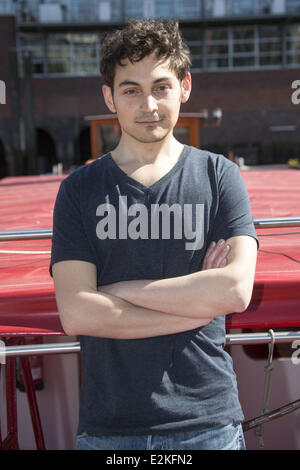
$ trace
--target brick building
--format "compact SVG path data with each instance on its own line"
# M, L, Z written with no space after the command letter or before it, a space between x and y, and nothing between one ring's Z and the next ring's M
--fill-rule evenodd
M138 2L131 0L28 0L22 1L0 0L0 79L6 84L6 104L0 104L0 176L50 172L54 163L62 162L65 169L81 164L90 157L89 136L89 125L84 116L108 113L101 94L101 78L99 72L100 39L105 32L121 25L130 17L153 17L178 18L182 34L191 48L193 63L192 76L193 84L192 99L181 108L185 112L199 112L207 109L209 118L216 109L222 109L222 121L218 127L205 126L200 129L201 147L224 153L231 150L249 164L285 163L288 158L300 156L300 104L292 101L293 83L300 79L300 0L146 0ZM103 137L105 151L112 144L106 133ZM32 78L28 72L28 53L32 63Z

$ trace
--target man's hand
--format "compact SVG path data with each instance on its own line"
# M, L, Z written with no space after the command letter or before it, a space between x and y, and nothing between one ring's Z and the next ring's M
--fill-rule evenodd
M206 252L203 262L202 270L205 270L225 267L227 263L227 256L230 250L230 246L225 243L225 240L220 239L218 243L212 242L209 246ZM118 295L119 292L118 287L122 286L122 281L102 286L98 286L98 291L112 295Z
M209 246L206 252L203 262L202 270L212 269L217 268L224 268L227 264L227 256L230 250L230 246L222 239L217 242L212 242Z

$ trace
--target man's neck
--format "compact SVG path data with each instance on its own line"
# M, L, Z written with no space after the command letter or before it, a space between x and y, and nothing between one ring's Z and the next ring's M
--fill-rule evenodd
M160 142L148 143L137 142L137 141L129 136L125 136L122 134L120 141L116 149L111 152L112 156L117 163L121 165L132 165L140 166L153 164L164 161L175 162L181 154L184 146L179 142L172 135Z

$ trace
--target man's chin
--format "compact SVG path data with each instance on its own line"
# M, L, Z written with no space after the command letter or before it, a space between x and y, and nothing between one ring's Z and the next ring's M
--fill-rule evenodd
M141 143L149 144L153 144L161 142L168 136L169 132L164 132L160 133L152 133L148 135L134 134L131 135L135 140Z

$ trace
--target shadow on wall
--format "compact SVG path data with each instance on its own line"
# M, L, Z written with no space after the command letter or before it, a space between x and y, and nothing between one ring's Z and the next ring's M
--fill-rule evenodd
M5 155L5 151L4 146L1 140L0 141L0 179L4 177L8 176L8 167Z

